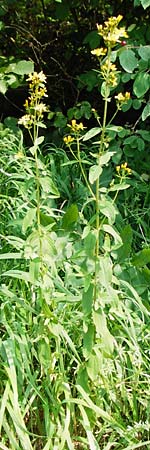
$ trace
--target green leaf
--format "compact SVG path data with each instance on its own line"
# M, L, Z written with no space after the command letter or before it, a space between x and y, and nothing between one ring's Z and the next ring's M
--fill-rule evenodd
M1 260L5 259L3 260L11 259L15 260L16 259L22 259L22 253L14 253L16 252L12 253L8 252L9 253L0 254L0 260Z
M56 185L55 184L50 177L46 176L42 177L40 177L39 180L40 184L42 188L45 193L50 193L54 195L55 197L59 197L60 195Z
M7 84L4 80L0 79L0 92L3 94L5 94L7 90Z
M114 154L114 152L108 151L106 152L102 155L100 156L99 161L100 166L107 165L107 164L110 160L111 158Z
M68 228L75 222L77 222L78 218L78 208L76 204L72 204L67 210L63 217L62 224L63 227L67 229Z
M90 167L89 174L89 180L92 185L97 179L98 179L102 172L102 168L100 164L98 165L92 165L94 166Z
M142 46L138 49L138 53L141 58L145 61L149 61L147 60L150 59L150 45L145 45L147 46Z
M99 127L95 127L93 128L86 133L83 138L83 141L86 141L101 133L101 128Z
M88 33L85 37L83 41L83 44L89 44L90 48L93 49L94 49L99 46L100 42L100 37L97 32L98 31L92 31Z
M101 365L102 353L99 352L99 354L92 354L90 355L88 360L86 364L87 370L88 375L92 382L96 381L98 376L100 372Z
M115 230L113 227L107 224L103 224L103 226L102 227L105 232L111 235L114 239L115 243L111 249L111 250L115 250L121 246L122 244L122 240L120 236Z
M145 248L143 249L135 255L132 259L132 264L138 267L142 267L149 263L150 261L150 248Z
M54 126L57 128L63 128L65 127L67 123L67 119L62 112L57 112L56 115L56 117L54 121Z
M134 82L133 86L133 90L135 94L138 98L142 97L149 89L150 85L150 75L147 73L138 73L138 74Z
M82 305L83 313L86 315L90 315L92 310L93 298L93 286L91 283L87 291L85 292L84 290L82 297Z
M44 136L39 136L41 137L36 138L34 143L35 147L38 147L44 140Z
M107 323L105 314L99 309L100 310L94 311L93 312L93 321L95 325L96 329L96 332L99 337L101 337L102 347L105 356L111 356L113 352L114 346L114 339L112 335L110 333L107 326Z
M33 72L34 70L34 63L32 61L22 60L17 63L16 63L14 67L13 72L19 75L25 75Z
M20 279L26 282L31 282L30 276L29 272L25 272L20 270L9 270L9 271L2 273L1 276L6 276L14 278Z
M36 208L31 208L27 211L26 215L23 220L22 225L22 229L23 233L25 233L28 227L32 226L36 217Z
M86 254L90 257L93 257L94 256L96 240L96 233L95 235L94 231L90 231L88 235L84 238L84 246Z
M110 87L109 89L108 84L104 81L101 86L101 93L102 97L107 98L109 97L110 93Z
M83 334L83 354L85 358L89 358L88 357L91 352L93 347L94 337L94 328L93 324L90 323L88 326L88 328L87 332Z
M119 55L119 60L121 65L126 72L132 73L137 66L138 64L138 60L135 55L133 51L127 48L124 48Z
M101 198L100 207L100 211L103 215L107 217L108 219L109 224L112 225L115 221L116 216L116 212L117 212L115 207L112 202L112 200L104 196Z
M148 103L144 108L142 112L142 119L143 121L147 119L148 116L149 118L150 114L150 103Z
M131 251L131 247L133 236L132 229L130 225L126 225L120 233L123 245L117 250L117 254L119 259L119 261L123 261L127 258L129 257Z
M133 108L136 110L140 109L140 108L142 104L141 100L135 99L133 99L132 104Z
M141 0L141 3L144 9L145 9L150 6L150 0Z
M130 187L130 184L124 183L120 184L115 184L109 188L109 192L110 190L111 192L124 190Z

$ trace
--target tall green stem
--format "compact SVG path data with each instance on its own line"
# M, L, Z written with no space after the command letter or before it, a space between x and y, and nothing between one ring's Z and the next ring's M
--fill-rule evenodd
M95 256L95 280L94 297L94 301L96 301L97 295L97 272L98 270L97 265L99 253L99 242L100 224L99 209L99 205L100 201L99 194L100 176L99 176L96 181L96 207L95 205L96 213L96 235ZM109 63L108 65L108 69L105 84L106 93L104 99L104 109L103 120L101 138L100 144L98 157L97 160L97 164L99 164L99 159L101 155L104 151L105 134L106 130L107 112L108 106L109 90L109 86L108 79L110 70L109 67ZM110 62L111 50L112 49L108 49L108 62Z

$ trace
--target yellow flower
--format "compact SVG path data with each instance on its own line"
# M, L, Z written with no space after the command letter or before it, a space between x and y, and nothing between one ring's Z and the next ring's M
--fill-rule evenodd
M120 177L125 177L132 174L132 170L127 166L127 162L123 163L122 162L121 166L116 166L116 171Z
M106 55L107 51L107 49L105 48L97 48L93 50L92 49L91 54L97 56L98 57Z
M21 125L25 126L24 127L28 129L32 127L34 120L34 116L29 114L27 114L23 116L18 120L18 124Z
M69 135L67 137L66 135L63 139L66 145L68 145L74 141L74 138Z
M113 87L117 86L117 76L115 72L117 71L117 68L115 64L113 64L107 59L105 63L101 66L101 72L102 76L109 86Z
M14 158L15 156L15 159L19 160L20 159L24 158L24 154L20 151L19 151L15 154Z
M125 27L118 28L118 26L119 22L123 19L122 15L118 15L118 17L111 17L106 21L104 22L104 26L97 24L98 34L101 35L108 46L112 47L118 42L120 42L120 38L125 37L127 38L128 36L126 30L125 32Z
M32 85L36 85L41 83L45 83L46 81L46 77L44 73L42 72L44 71L42 71L38 73L36 72L30 73L28 78L27 81L31 81L31 83Z
M37 104L34 109L35 109L35 110L39 116L42 116L44 112L47 112L48 110L47 106L43 103L42 102L38 104Z
M115 96L116 101L117 99L117 104L118 108L121 107L122 104L127 103L130 98L130 92L125 92L125 94L121 93L119 93L119 94Z
M77 132L81 131L79 130L83 131L86 127L84 127L82 122L81 122L78 124L77 124L75 119L74 118L71 122L71 125L69 124L66 125L72 129L72 131Z

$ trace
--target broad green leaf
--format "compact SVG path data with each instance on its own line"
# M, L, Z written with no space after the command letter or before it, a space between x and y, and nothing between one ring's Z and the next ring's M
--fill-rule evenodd
M144 122L147 118L148 117L150 116L150 103L148 103L144 108L142 112L142 119Z
M137 66L138 64L138 60L135 55L135 53L131 50L127 48L124 48L119 55L119 60L121 65L126 72L132 73Z
M62 224L63 228L67 228L66 229L70 227L73 223L77 222L78 218L78 208L76 204L72 204L67 210L63 217Z
M100 166L107 165L107 164L110 160L111 158L114 154L114 152L108 151L106 152L102 155L100 156L99 161Z
M40 184L44 192L49 194L49 193L54 195L55 197L59 197L60 195L56 185L51 178L47 176L44 176L39 178Z
M150 85L150 75L147 73L138 73L138 74L135 79L133 86L133 90L135 94L138 98L142 97L149 89Z
M138 49L138 53L141 58L145 61L148 61L146 60L150 59L150 45L145 45L147 46L142 46Z
M92 165L94 166L90 167L89 174L89 180L92 185L97 179L98 179L102 172L102 168L100 164L98 165Z
M142 267L147 264L150 263L150 248L145 248L143 249L135 255L132 259L132 264L138 267Z
M34 63L32 61L23 60L19 61L19 62L15 64L15 66L13 70L13 72L19 75L25 75L33 72L34 70Z
M91 283L87 291L86 292L84 291L82 295L82 305L83 313L86 315L90 315L92 310L93 298L93 286Z
M36 208L31 208L27 211L26 215L23 220L22 225L22 229L23 233L25 233L28 227L32 226L34 223L34 221L36 217Z
M101 133L101 128L99 127L95 127L93 128L86 133L83 138L83 141L86 141L92 138L100 133Z
M143 7L145 9L150 6L150 0L140 0Z

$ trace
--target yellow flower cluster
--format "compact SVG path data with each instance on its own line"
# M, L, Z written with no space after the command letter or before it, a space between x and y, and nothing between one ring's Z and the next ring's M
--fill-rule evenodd
M127 167L127 162L124 163L123 163L120 165L116 166L116 170L119 176L124 176L128 175L127 176L132 174L132 170L131 169Z
M26 99L24 106L26 110L27 114L26 114L19 119L18 123L19 125L23 125L25 128L30 129L34 122L34 125L38 121L43 119L43 114L48 111L48 109L46 105L42 102L41 101L42 97L46 97L47 95L47 90L45 86L46 81L46 77L42 71L39 73L35 72L30 74L27 80L28 81L30 82L29 87L30 91L30 95L28 99Z
M102 25L97 24L98 34L102 36L105 42L108 47L112 47L116 45L117 42L120 42L120 38L124 38L123 37L127 38L128 36L126 30L125 32L125 27L118 28L118 24L119 24L123 17L122 15L118 15L118 17L111 17L106 21L104 22L104 26Z
M128 101L130 98L130 92L126 92L123 94L124 93L120 93L117 95L115 97L117 104L118 109L120 109L123 104L128 102Z
M66 135L63 139L65 144L67 145L71 144L74 140L74 138L69 135L67 137Z
M117 77L116 73L117 69L116 65L111 63L110 60L107 59L105 63L101 66L101 72L102 76L107 82L107 84L113 87L115 87L117 84Z
M102 47L103 48L97 48L91 51L91 54L98 57L103 56L105 56L107 52L107 49Z
M73 132L77 132L82 131L87 127L84 127L82 122L81 122L78 124L77 124L75 119L74 118L71 122L71 125L69 124L66 125L71 128Z

